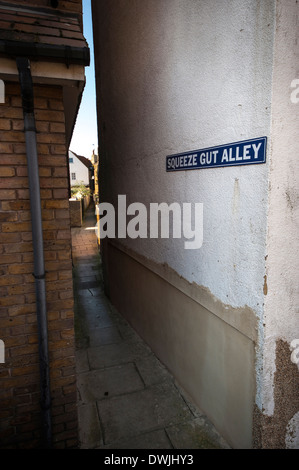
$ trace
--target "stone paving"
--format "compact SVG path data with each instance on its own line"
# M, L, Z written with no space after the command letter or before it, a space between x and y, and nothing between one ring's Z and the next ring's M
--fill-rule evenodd
M188 401L167 370L159 361L150 349L113 307L104 294L101 271L101 261L94 229L96 221L92 203L85 215L82 227L72 229L73 260L74 270L76 351L79 428L80 449L221 449L229 447L205 416Z

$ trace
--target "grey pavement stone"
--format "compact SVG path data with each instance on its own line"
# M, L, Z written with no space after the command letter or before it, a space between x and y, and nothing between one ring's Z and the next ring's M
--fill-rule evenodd
M144 389L144 385L133 363L100 370L89 371L85 373L81 373L77 379L77 386L80 398L83 403L94 402L97 400L107 399L114 396L133 392Z
M80 291L87 290L98 286L98 281L96 278L96 276L91 276L93 277L83 278L76 283L76 290L77 288L79 295L80 293Z
M83 227L72 229L75 297L76 343L76 358L80 449L198 449L229 448L206 417L189 401L172 376L138 334L110 303L104 294L101 261L94 232L84 228L89 225L95 226L93 210L87 213Z
M76 282L78 283L84 280L88 281L89 279L91 280L95 280L97 272L90 269L89 270L85 269L84 271L78 271L76 274Z
M94 268L94 264L95 263L91 262L88 264L82 264L81 260L78 260L77 264L76 262L76 273L78 277L84 275L93 275L95 272Z
M113 326L113 322L110 314L109 309L106 305L101 302L97 302L98 297L94 297L86 292L83 296L79 296L79 302L81 307L84 312L84 317L85 317L88 328L92 330L97 327L103 327L101 328Z
M78 406L78 421L79 425L80 447L82 449L93 449L103 444L103 439L97 410L96 403L92 403L90 404L82 405Z
M76 350L76 370L78 375L81 372L85 372L89 370L89 364L87 354L87 350L85 349L80 349Z
M82 261L81 256L79 261L78 259L78 263L76 267L78 270L79 273L82 270L87 269L94 270L95 266L95 261L93 260L87 263Z
M96 297L92 295L88 296L88 297L81 299L82 304L86 307L86 311L89 312L89 311L96 314L100 312L105 313L111 317L112 317L111 314L108 301L100 297ZM92 294L92 292L89 293Z
M82 290L77 290L77 294L80 298L83 297L89 298L93 297L92 293L91 293L90 289L80 289Z
M88 282L93 283L97 280L95 272L91 272L93 273L84 274L80 274L77 279L77 283L80 287L80 284L87 284ZM97 285L96 283L94 287L97 287Z
M90 347L100 346L102 345L119 343L123 341L121 337L117 328L115 327L105 327L103 328L95 328L90 331Z
M166 427L167 434L175 449L224 449L229 447L205 417L194 419L186 423L181 423L177 425Z
M114 306L110 305L110 311L111 317L113 320L117 325L121 334L124 339L136 339L136 341L142 341L140 337L137 333L130 325L123 316L121 316Z
M109 316L107 314L99 313L95 315L93 313L89 312L86 315L86 317L90 331L94 330L96 328L104 328L113 327L113 322Z
M104 295L103 291L104 290L99 287L99 285L98 276L96 276L98 284L97 283L97 287L90 288L88 289L90 294L94 297L99 297L99 298Z
M88 349L88 356L91 369L99 369L125 363L133 362L137 355L139 351L134 351L131 344L129 344L123 341L124 342L113 344L109 344Z
M104 431L104 438L105 444L110 444L119 440L139 435L147 431L151 431L168 426L185 422L192 418L191 412L174 386L168 383L163 383L145 389L141 391L112 398L108 400L98 402L98 407Z
M171 376L167 370L154 355L150 355L150 356L139 358L135 360L136 366L143 380L147 386L156 384L162 382L166 380L172 380Z
M164 430L157 430L150 432L141 434L131 439L118 441L110 445L104 446L98 448L107 449L162 449L174 449L167 435Z

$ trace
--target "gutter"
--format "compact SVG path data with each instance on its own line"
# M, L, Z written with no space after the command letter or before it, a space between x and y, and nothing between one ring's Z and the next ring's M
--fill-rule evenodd
M0 40L0 54L11 58L25 57L30 60L56 61L65 63L69 67L70 64L75 64L85 66L90 66L90 51L89 47L78 47L59 45L44 44L32 42L23 42L7 40Z
M24 57L17 57L16 61L18 70L21 90L24 120L24 127L26 143L26 149L30 197L34 261L34 273L36 293L36 300L38 331L40 368L41 407L43 418L42 429L43 427L43 439L45 448L52 448L51 403L48 344L47 312L46 303L45 266L44 261L43 238L40 190L38 160L36 130L34 112L34 104L33 85L29 59Z

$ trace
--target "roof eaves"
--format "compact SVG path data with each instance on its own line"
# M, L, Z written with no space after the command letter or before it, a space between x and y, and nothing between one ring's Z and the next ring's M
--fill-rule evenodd
M15 57L25 56L32 60L56 61L65 63L67 66L71 64L77 64L85 66L90 66L90 51L89 47L79 47L67 45L63 45L43 44L31 42L24 42L5 40L0 40L0 54L10 58Z

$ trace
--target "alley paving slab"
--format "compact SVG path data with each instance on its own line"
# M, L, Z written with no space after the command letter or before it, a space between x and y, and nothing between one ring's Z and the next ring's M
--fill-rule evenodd
M111 304L104 293L100 254L94 228L96 223L94 207L92 203L86 213L81 227L72 228L73 273L75 300L75 320L79 437L80 449L229 449L228 445L205 416L186 398L173 377L151 350Z

